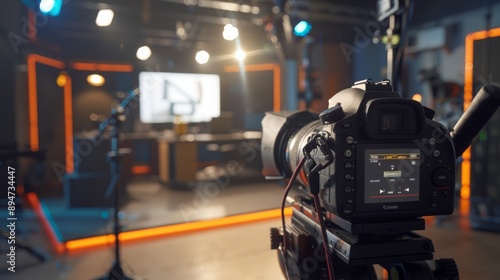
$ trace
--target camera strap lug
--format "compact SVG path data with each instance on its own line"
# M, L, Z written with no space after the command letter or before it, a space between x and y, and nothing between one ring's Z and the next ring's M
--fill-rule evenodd
M308 143L304 146L303 151L304 156L306 159L304 166L309 183L310 191L313 195L319 193L319 171L325 168L334 162L334 158L333 153L329 145L325 135L319 133L314 135L313 135ZM317 153L322 153L316 157L318 161L315 160L312 154L312 150L317 150Z

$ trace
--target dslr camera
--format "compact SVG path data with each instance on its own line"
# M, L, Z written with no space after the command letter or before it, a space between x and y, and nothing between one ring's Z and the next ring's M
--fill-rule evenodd
M322 204L328 213L345 220L356 222L379 221L402 221L422 216L452 214L454 204L455 164L456 157L452 140L447 129L441 124L432 120L433 112L414 100L402 99L399 94L393 91L389 81L373 83L367 80L358 82L352 87L339 92L329 100L329 108L318 116L310 111L267 113L262 122L263 130L262 150L263 164L263 175L269 178L289 178L303 155L301 151L313 134L323 133L334 161L319 172L319 182ZM313 152L313 157L316 162L321 162L322 152ZM300 175L301 184L308 185L305 174Z
M261 147L264 176L269 179L284 179L288 184L282 204L282 228L271 228L271 249L278 249L281 267L287 279L378 279L373 265L378 264L387 271L390 279L458 279L458 269L453 259L433 259L434 248L431 240L413 231L426 229L423 216L448 215L454 211L455 181L455 160L464 152L481 129L500 106L500 86L495 84L484 85L452 131L433 119L434 111L413 100L404 99L393 90L389 79L378 82L363 80L336 94L329 100L329 108L319 114L308 111L268 112L262 120L263 133ZM286 226L284 212L285 199L292 204L291 225ZM293 198L286 196L296 180L300 187L297 195Z

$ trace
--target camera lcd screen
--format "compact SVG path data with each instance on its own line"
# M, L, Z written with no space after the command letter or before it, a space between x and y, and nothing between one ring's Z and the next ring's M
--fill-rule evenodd
M373 203L387 203L404 202L419 201L420 167L420 149L366 149L364 154L365 160L364 167L364 201L366 204Z

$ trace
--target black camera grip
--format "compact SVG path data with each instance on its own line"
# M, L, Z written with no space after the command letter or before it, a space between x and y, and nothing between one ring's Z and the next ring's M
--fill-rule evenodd
M455 148L455 154L458 158L462 154L472 142L476 136L486 124L500 106L500 85L491 83L483 86L476 95L467 109L455 125L451 134Z

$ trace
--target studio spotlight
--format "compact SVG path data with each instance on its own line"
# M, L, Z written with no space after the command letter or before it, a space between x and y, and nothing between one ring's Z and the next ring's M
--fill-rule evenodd
M197 52L195 57L196 61L200 64L204 64L208 62L209 58L210 57L208 52L204 50L202 50Z
M95 86L102 86L105 82L105 78L102 76L98 74L92 74L88 76L87 77L87 81L90 85Z
M235 27L231 24L226 24L224 27L223 33L222 34L224 39L229 41L233 40L237 38L239 34L238 28Z
M150 48L147 46L143 46L139 48L138 49L136 53L136 57L141 60L146 60L150 57L152 53Z
M68 75L66 71L61 71L56 80L56 84L60 87L62 87L66 86L68 79Z
M114 16L114 14L113 10L109 9L103 9L99 11L95 21L97 26L101 27L108 26L111 24Z
M309 22L302 20L294 27L294 34L299 37L302 37L307 36L312 28L312 26Z
M240 49L236 51L235 54L235 58L240 61L244 60L244 59L246 55L246 53L242 50Z

